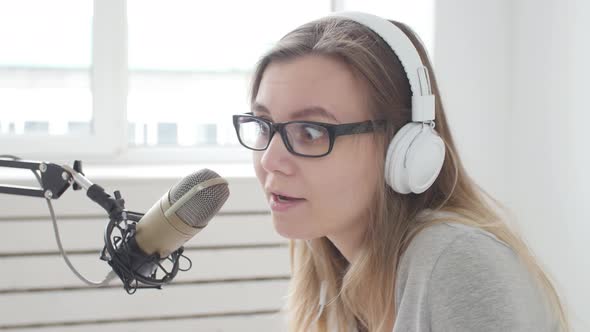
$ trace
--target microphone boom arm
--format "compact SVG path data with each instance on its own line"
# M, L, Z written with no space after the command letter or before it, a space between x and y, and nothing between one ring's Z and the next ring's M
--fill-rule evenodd
M12 160L0 157L0 167L5 167L30 170L41 179L39 188L0 184L0 194L7 194L45 198L49 200L59 198L72 184L73 190L85 189L87 197L98 204L107 211L110 220L105 229L104 236L105 243L100 258L108 263L116 275L120 278L127 293L132 294L139 288L160 288L171 281L179 271L187 271L193 266L189 258L183 255L184 249L183 245L167 257L160 257L156 254L146 255L139 250L135 241L136 225L144 214L126 210L124 200L118 190L114 192L114 198L107 193L103 188L87 179L82 171L81 161L75 160L73 168L66 165L61 166L57 164L17 159ZM182 257L188 262L188 267L182 269L179 262ZM170 262L168 269L162 265L164 261ZM151 268L146 270L146 266Z
M58 199L68 188L72 181L72 177L63 167L56 164L33 161L21 160L10 160L0 158L0 167L4 167L22 169L28 169L34 172L40 172L41 184L42 188L0 184L0 193L34 197L44 197L50 199ZM76 161L73 168L81 168L76 165L80 161ZM73 189L77 189L76 184Z

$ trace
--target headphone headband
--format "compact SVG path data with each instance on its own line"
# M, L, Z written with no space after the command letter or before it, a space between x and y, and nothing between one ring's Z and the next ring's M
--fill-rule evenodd
M394 24L378 16L366 13L358 12L336 12L328 16L342 17L349 19L361 24L369 28L381 37L390 47L399 59L405 71L408 78L412 94L412 122L421 122L430 121L435 119L435 98L432 92L430 81L427 68L423 64L418 52L411 41L405 33Z

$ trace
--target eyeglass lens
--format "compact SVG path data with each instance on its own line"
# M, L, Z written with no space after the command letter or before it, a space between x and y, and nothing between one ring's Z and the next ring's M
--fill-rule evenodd
M330 136L328 131L325 127L308 123L293 122L285 125L284 130L287 140L293 151L299 154L311 156L317 156L325 154L330 150ZM258 119L252 118L242 118L239 122L239 133L242 143L249 148L257 150L263 150L268 146L269 142L271 129L269 124Z

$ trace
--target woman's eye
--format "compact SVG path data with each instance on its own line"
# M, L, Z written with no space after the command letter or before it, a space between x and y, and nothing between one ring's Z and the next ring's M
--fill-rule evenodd
M319 130L315 128L311 128L307 127L309 128L305 128L306 133L308 138L311 139L316 139L321 137L322 136L322 132Z
M269 127L264 123L259 123L259 133L262 135L267 136L269 133Z
M316 141L320 139L326 134L324 129L316 126L302 126L301 129L301 138L306 141Z

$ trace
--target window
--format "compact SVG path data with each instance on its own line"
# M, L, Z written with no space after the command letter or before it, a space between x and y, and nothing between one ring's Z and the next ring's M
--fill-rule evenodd
M0 55L0 133L6 135L89 135L92 116L92 97L90 87L92 1L43 1L25 0L23 1L0 1L0 44L2 48ZM65 16L60 14L67 5L69 15Z
M251 72L258 58L284 34L301 22L322 16L330 11L329 1L299 1L254 0L250 1L202 1L184 0L162 1L128 0L130 88L128 102L128 140L131 147L156 147L161 146L200 147L215 146L219 148L238 146L231 120L231 114L249 111L248 92Z
M251 153L240 147L232 129L231 114L248 111L248 94L251 73L258 57L288 31L304 22L326 15L332 10L364 10L407 22L418 30L428 45L432 40L432 35L419 30L432 29L432 6L422 8L403 2L312 0L287 1L267 0L238 1L170 0L0 0L0 100L0 151L34 159L59 158L64 160L79 159L101 162L247 161ZM427 22L420 27L397 15L388 15L397 12L414 17L416 22Z
M120 150L118 123L124 116L124 98L126 91L122 88L125 76L124 71L119 70L125 62L124 52L118 50L124 49L124 28L124 2L108 0L94 3L90 0L21 0L17 1L1 0L0 5L0 44L2 48L0 55L0 152L30 157L78 154L82 156L92 153L96 156L112 155L116 150Z

